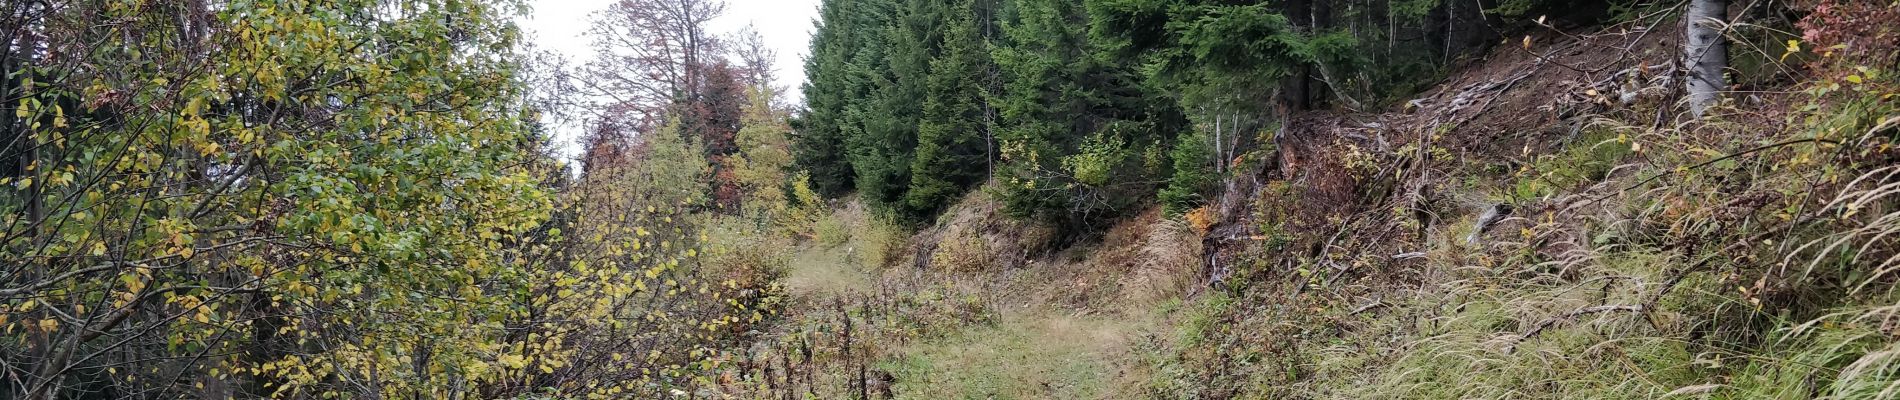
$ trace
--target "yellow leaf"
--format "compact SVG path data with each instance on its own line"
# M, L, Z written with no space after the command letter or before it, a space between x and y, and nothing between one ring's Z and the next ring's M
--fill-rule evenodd
M480 376L485 375L488 371L488 364L477 361L471 361L463 366L463 369L468 372L469 375L476 376Z
M1846 77L1847 82L1848 81L1855 84L1859 84L1863 83L1863 78L1858 75L1850 75Z
M51 332L57 330L59 324L57 320L53 319L45 319L40 321L36 324L40 330L44 332Z
M498 357L497 361L507 367L513 369L518 369L523 368L526 364L525 358L519 355L511 354L505 354Z
M121 275L121 279L125 284L128 291L134 293L141 291L145 286L145 282L136 275Z
M106 244L102 241L94 243L91 249L91 254L94 256L103 256L107 250Z

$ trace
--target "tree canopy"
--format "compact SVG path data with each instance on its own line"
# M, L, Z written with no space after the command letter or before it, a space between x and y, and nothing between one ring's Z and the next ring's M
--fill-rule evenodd
M945 2L834 0L824 2L807 67L806 105L795 146L799 167L811 172L814 186L833 196L854 190L875 207L903 221L926 222L948 202L986 182L993 182L1014 215L1058 221L1081 232L1151 202L1162 189L1173 210L1199 205L1212 177L1228 170L1226 164L1261 143L1267 128L1290 112L1327 107L1353 107L1407 93L1453 56L1478 48L1486 35L1484 10L1460 11L1452 4L1429 0L1408 2L1358 1L1093 0L1080 3L1042 0L992 0ZM1175 150L1186 144L1210 147L1204 152ZM1542 3L1527 2L1517 13Z

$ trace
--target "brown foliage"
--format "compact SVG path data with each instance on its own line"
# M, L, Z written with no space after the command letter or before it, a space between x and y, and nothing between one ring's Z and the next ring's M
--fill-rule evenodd
M1831 65L1893 66L1900 54L1893 51L1900 46L1900 26L1895 25L1900 19L1900 4L1888 2L1827 0L1809 0L1800 5L1811 12L1796 25L1802 30L1803 40L1816 52L1845 62ZM1829 68L1829 60L1817 60L1815 67L1826 77L1837 77L1853 73L1850 69Z

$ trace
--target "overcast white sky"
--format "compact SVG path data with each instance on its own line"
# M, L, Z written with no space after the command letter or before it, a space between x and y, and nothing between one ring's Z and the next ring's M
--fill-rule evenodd
M809 38L814 26L820 0L728 0L727 14L713 23L712 30L722 35L734 33L751 23L758 29L768 45L777 50L776 75L777 86L790 91L787 95L789 100L797 100L804 77L802 60L808 51ZM617 0L532 0L533 13L521 20L521 25L528 36L539 48L562 52L574 66L583 64L591 58L590 40L585 36L592 13L605 9ZM556 128L557 145L564 147L562 152L571 157L579 151L573 143L579 132L578 126L560 126Z

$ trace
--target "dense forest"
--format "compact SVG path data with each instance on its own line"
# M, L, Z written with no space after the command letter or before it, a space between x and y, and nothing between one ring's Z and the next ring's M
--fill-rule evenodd
M1614 5L1518 0L1477 8L1441 1L1245 2L1215 1L1018 1L974 0L946 2L826 1L808 67L807 111L800 119L799 161L813 174L813 187L829 196L855 191L869 204L910 222L926 220L979 184L994 181L1010 211L1019 216L1059 220L1072 230L1096 227L1143 207L1158 190L1168 208L1177 212L1202 205L1229 161L1264 144L1257 136L1294 113L1337 107L1359 109L1411 94L1440 77L1460 58L1471 55L1509 27L1528 23L1522 16L1578 7L1574 23L1595 23Z
M0 116L0 400L158 398L1160 398L1900 398L1900 238L1900 55L1900 3L1880 0L1340 0L821 0L797 96L789 95L760 31L713 29L739 0L616 0L587 19L591 56L575 60L526 41L518 20L537 4L516 0L9 0L0 5ZM577 156L557 150L562 127L579 127Z

